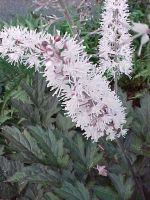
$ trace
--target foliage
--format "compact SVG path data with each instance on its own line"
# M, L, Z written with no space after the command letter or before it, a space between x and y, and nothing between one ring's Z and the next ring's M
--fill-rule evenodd
M121 88L118 93L124 104L127 108L127 125L130 133L125 137L120 140L137 177L133 177L123 153L115 142L100 140L98 144L92 143L82 137L82 131L76 128L69 118L65 116L63 110L60 106L56 98L47 86L45 81L39 73L34 74L33 69L27 69L23 66L16 66L8 64L5 60L0 59L0 165L0 199L34 200L36 199L43 200L121 200L140 199L139 191L135 183L135 178L139 180L140 185L143 189L147 200L150 194L150 171L149 167L150 163L150 108L149 79L150 75L149 64L149 42L143 50L142 56L138 58L135 50L134 61L134 70L132 78L123 77L118 81ZM97 64L96 47L99 39L98 35L88 34L97 29L99 25L98 16L100 12L96 12L96 14L86 22L82 24L78 24L87 52L92 55L91 60ZM45 18L41 18L32 13L26 18L19 17L10 23L14 25L22 25L34 29L43 30L43 27L51 33L57 28L64 32L69 29L68 24L64 21L51 26L48 25ZM132 12L131 19L148 23L144 12L146 8L143 1L131 1L130 4ZM99 175L96 169L96 165L106 165L108 172L108 176L104 177ZM136 39L134 44L138 50L140 40ZM1 27L5 24L2 22Z
M2 153L6 151L10 159L17 160L24 165L11 177L7 177L10 184L22 183L26 182L26 186L21 194L16 192L16 195L23 195L18 198L27 198L23 196L30 190L33 183L37 187L42 186L42 190L39 195L42 195L43 198L47 198L66 199L89 199L93 198L108 199L129 199L134 194L135 188L134 182L122 154L115 144L108 142L101 141L100 145L104 147L104 151L100 150L96 144L86 140L81 136L81 132L74 127L74 124L67 119L61 114L59 105L46 89L46 85L40 75L36 73L31 86L25 82L22 87L26 92L30 103L19 100L19 104L15 104L18 100L13 99L12 108L14 105L19 119L20 118L24 118L17 127L16 126L3 126L1 136L7 139L3 144ZM147 177L147 169L143 168L149 159L149 123L145 121L150 119L148 117L150 111L147 108L150 98L150 96L146 94L141 100L141 107L133 110L131 104L125 101L126 97L123 93L119 93L128 107L128 111L130 114L128 117L131 134L127 136L124 142L126 150L130 151L131 160L136 170L141 169L140 176L145 178L145 174ZM102 164L102 163L106 165L110 173L108 177L104 178L97 175L98 172L94 169L97 164ZM52 106L47 108L52 111L48 116L46 121L43 121L41 110L43 104L49 106L49 97L51 100ZM38 118L30 113L38 109ZM33 84L37 77L40 84ZM38 91L41 91L40 100L37 97ZM25 112L27 109L30 114L26 116ZM144 166L140 167L142 161L144 162ZM43 103L45 99L48 103ZM27 90L32 91L30 94ZM147 186L147 179L146 181L146 188Z

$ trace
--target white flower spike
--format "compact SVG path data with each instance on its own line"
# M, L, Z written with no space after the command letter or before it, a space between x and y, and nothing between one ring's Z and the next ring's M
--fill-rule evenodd
M122 105L115 92L110 90L108 81L103 77L101 73L97 72L96 67L90 63L89 58L84 51L84 46L74 38L72 38L68 35L61 37L59 32L54 36L44 33L37 33L34 31L29 31L25 28L14 27L10 28L5 28L0 33L0 57L7 58L8 62L22 63L29 67L35 66L35 69L40 71L41 67L45 67L43 74L47 81L49 86L54 89L58 96L63 98L63 103L68 114L76 124L77 127L82 127L80 128L86 132L82 133L88 138L90 138L96 143L100 137L104 136L108 139L112 140L118 137L126 135L126 130L122 128L126 121L125 118L125 110Z
M28 64L28 67L35 67L36 70L39 70L42 65L43 61L44 58L41 58L40 53L41 55L41 51L39 48L39 44L41 44L43 40L43 39L49 41L49 36L44 33L36 33L36 31L30 30L29 32L27 28L15 27L13 27L9 28L5 27L0 33L1 44L0 45L0 51L1 57L6 57L7 61L11 63L19 63Z
M128 10L127 0L105 0L104 5L104 11L102 15L101 29L101 33L102 37L99 41L99 51L100 65L100 69L104 74L106 70L107 70L111 71L113 76L123 74L125 74L129 76L132 70L132 49L130 48L131 44L131 38L129 32L128 34L129 29L128 18L129 13Z

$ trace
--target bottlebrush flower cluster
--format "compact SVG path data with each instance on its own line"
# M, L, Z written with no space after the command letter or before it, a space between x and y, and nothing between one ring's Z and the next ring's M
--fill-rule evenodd
M25 65L28 65L28 67L35 67L36 70L39 70L42 66L45 59L43 54L42 53L39 45L43 42L43 37L45 41L49 41L49 37L47 34L40 32L41 33L36 33L36 31L30 30L29 32L27 28L19 27L11 27L9 28L5 27L0 33L0 49L1 57L6 58L8 62L13 63L21 63Z
M98 141L99 137L106 135L108 139L113 139L118 136L126 134L126 130L123 130L123 125L125 122L125 111L116 95L109 88L109 83L104 79L100 73L97 73L95 66L90 63L83 46L81 42L80 43L66 35L62 38L58 35L53 38L52 42L53 46L53 51L51 55L48 55L46 63L45 62L46 68L44 74L48 82L48 86L52 86L60 96L63 95L65 108L68 114L76 124L86 131L84 133L88 139L90 136L94 141ZM52 49L51 43L44 42L44 46L45 52L48 52L48 49Z
M127 0L105 0L104 7L104 11L102 15L101 29L101 33L102 37L99 42L99 49L100 65L100 69L103 73L107 70L111 71L114 77L116 73L118 75L125 73L123 74L129 75L132 70L132 49L130 48L131 44L131 38L129 33L128 32L129 29L128 18L129 13L128 10Z
M5 58L10 62L22 63L30 67L35 66L35 69L38 70L45 65L45 69L43 74L49 84L47 85L52 87L60 97L63 97L63 103L68 114L76 124L82 128L87 138L91 137L96 143L100 137L105 135L109 139L115 139L115 138L126 134L126 130L122 129L125 122L125 111L120 101L114 92L109 89L109 84L102 75L103 74L97 72L95 66L90 63L89 59L84 50L84 46L74 38L72 38L67 34L63 37L60 36L59 32L54 36L44 33L37 33L34 31L30 31L25 28L15 27L5 28L0 32L0 53L1 57Z

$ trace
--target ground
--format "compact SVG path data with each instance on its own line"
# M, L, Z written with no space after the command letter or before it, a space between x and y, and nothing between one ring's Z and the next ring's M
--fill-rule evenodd
M29 11L33 9L33 7L32 0L0 0L0 19L4 20L8 20L11 19L17 15L15 14L22 15L26 15ZM71 0L65 0L68 4L70 1L70 3L74 2ZM75 1L77 4L82 0L75 0Z

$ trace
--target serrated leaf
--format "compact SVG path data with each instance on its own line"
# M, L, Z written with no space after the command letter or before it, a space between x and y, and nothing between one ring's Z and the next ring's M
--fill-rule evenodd
M24 164L19 163L21 162L9 160L4 157L5 156L0 156L0 166L1 170L5 172L6 177L10 177L11 176L17 171L21 169L22 169L23 165Z
M120 200L120 199L115 191L113 191L110 187L106 186L95 186L94 189L95 194L96 192L97 197L98 197L102 200Z
M65 137L65 143L67 147L70 151L71 155L71 157L74 161L75 166L80 173L87 171L88 171L102 160L102 154L98 152L97 144L93 143L90 142L92 141L88 141L84 140L82 136L78 135L76 135L74 139L70 139L69 137Z
M63 115L59 113L56 118L56 124L59 129L63 131L67 131L74 127L76 125L72 122L71 118L63 116Z
M49 193L46 193L42 199L43 200L60 200L60 198L59 198L51 192L47 192Z
M120 196L120 197L122 200L126 200L130 199L131 196L133 192L133 183L131 179L124 180L126 179L120 174L118 175L111 173L110 172L109 177L110 177L115 188Z
M63 139L56 139L55 135L53 134L51 130L45 131L39 127L35 127L31 126L29 128L30 133L34 138L36 141L38 145L45 153L47 158L48 164L58 167L58 166L63 167L67 166L69 159L69 158L68 154L65 153L63 145Z
M10 145L14 148L20 153L27 158L32 162L36 162L41 160L41 162L45 159L45 155L37 145L36 140L32 137L30 135L25 129L24 132L20 132L20 130L15 127L10 127L6 126L2 128L4 129L3 130L1 134L5 137L10 141Z
M48 91L45 79L44 79L40 73L36 72L34 77L33 79L32 86L28 85L27 83L22 81L21 84L22 89L28 96L29 102L24 102L19 99L20 100L13 98L12 100L12 104L19 112L19 116L26 119L26 124L31 125L39 125L46 128L53 128L55 120L57 120L52 116L58 113L59 110L60 112L60 107L58 103L58 100L55 95L54 97L52 92Z
M131 138L130 145L130 149L135 153L139 155L142 155L143 153L142 148L143 140L139 137L134 134Z
M61 178L58 173L43 165L39 164L33 164L33 165L26 167L25 167L20 171L16 172L13 176L8 179L9 182L22 182L27 181L31 183L49 183L58 184L61 180Z
M10 199L16 196L18 192L18 185L16 184L8 184L7 182L3 182L5 181L17 171L22 169L23 165L19 162L6 159L4 156L0 156L0 197L3 199Z
M17 100L21 100L24 104L25 102L30 104L31 102L27 95L25 91L20 88L19 88L16 90L12 91L11 96L9 96Z
M27 184L25 190L26 191L24 191L19 195L22 197L18 197L20 198L16 200L41 200L44 194L43 194L44 192L41 186L42 185L34 184Z
M82 183L78 182L73 185L70 183L66 182L65 181L62 187L63 188L57 189L55 189L55 191L60 197L65 199L66 200L90 200L89 192L88 191Z

